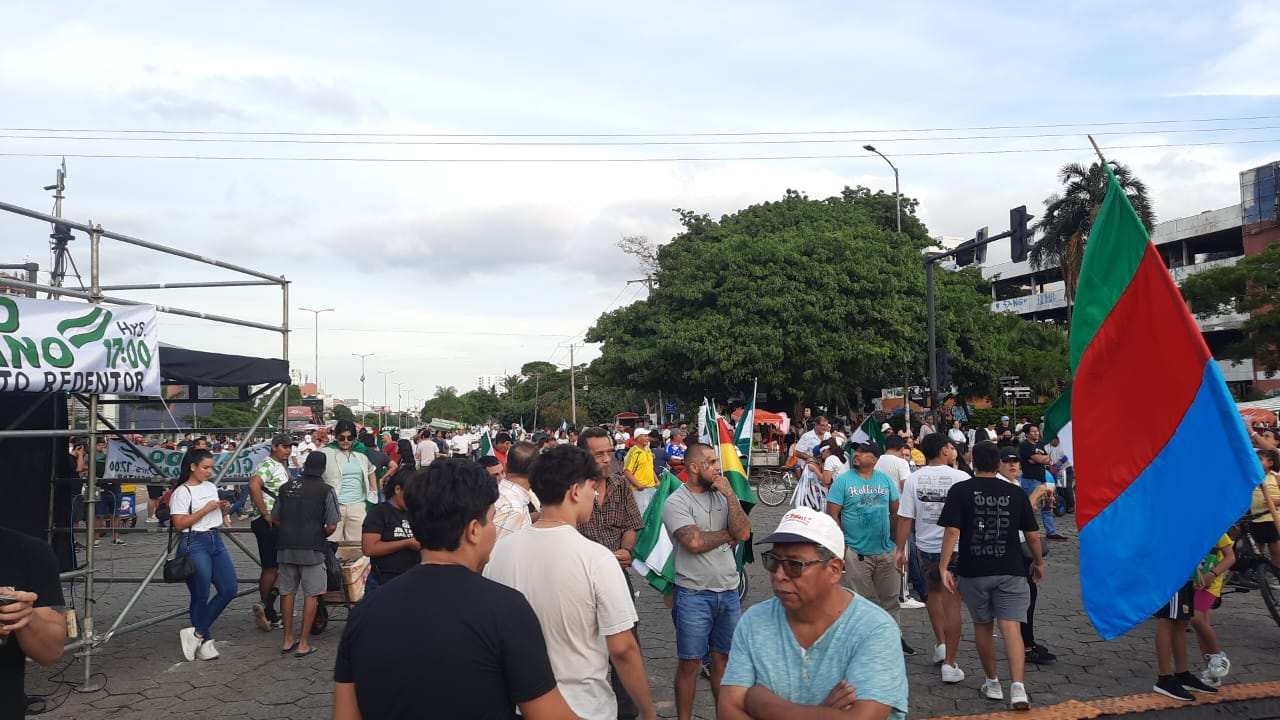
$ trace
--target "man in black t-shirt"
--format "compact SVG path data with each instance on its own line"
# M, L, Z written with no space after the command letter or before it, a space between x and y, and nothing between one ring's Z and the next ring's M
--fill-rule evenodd
M334 719L499 718L513 720L517 706L524 720L568 720L575 717L557 688L538 619L523 594L479 575L497 542L493 506L498 497L497 486L478 465L465 459L441 458L406 480L403 495L414 537L421 543L421 564L364 599L354 611L340 641L334 672Z
M52 549L44 542L13 530L0 528L0 596L14 599L0 606L0 680L0 718L22 718L27 710L24 682L26 657L44 665L51 665L61 658L66 633L65 624L59 610L64 601L58 574L58 565Z
M1029 496L1047 481L1047 470L1051 460L1044 446L1040 441L1041 433L1038 426L1029 423L1023 426L1025 438L1019 445L1019 457L1021 464L1021 472L1020 485ZM1045 539L1059 541L1067 539L1057 533L1052 510L1053 505L1052 490L1050 490L1041 509L1041 518L1046 534Z
M1022 530L1032 554L1031 581L1038 582L1043 576L1043 560L1033 511L1028 496L1018 488L998 477L999 448L991 442L976 444L972 452L975 476L951 486L937 524L945 528L940 563L943 584L949 592L959 592L968 609L974 624L975 642L986 677L981 693L990 700L1003 700L1003 693L997 674L993 635L994 623L999 621L1012 676L1010 699L1012 709L1025 711L1030 706L1024 683L1025 655L1019 624L1026 621L1030 595L1027 570L1018 534ZM955 576L947 569L954 547L959 556Z

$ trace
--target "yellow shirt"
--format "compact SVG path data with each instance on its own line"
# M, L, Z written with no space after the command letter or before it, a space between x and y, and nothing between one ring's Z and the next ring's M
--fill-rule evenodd
M654 467L654 454L647 445L635 444L627 453L624 460L624 470L629 471L643 488L657 487L657 479Z
M923 467L926 463L925 457L922 451L917 448L911 448L912 462L916 467Z
M1192 578L1193 583L1197 581L1199 577L1212 571L1224 558L1223 549L1232 545L1232 541L1228 535L1223 534L1208 555L1201 562L1196 571L1196 576ZM1215 573L1216 577L1211 585L1207 587L1206 591L1220 598L1223 581L1223 573Z
M1276 471L1269 471L1262 483L1254 489L1251 503L1250 514L1265 512L1261 517L1256 518L1253 522L1273 522L1272 515L1268 511L1269 509L1265 501L1264 492L1272 498L1273 502L1280 504L1280 486L1277 482L1277 475Z

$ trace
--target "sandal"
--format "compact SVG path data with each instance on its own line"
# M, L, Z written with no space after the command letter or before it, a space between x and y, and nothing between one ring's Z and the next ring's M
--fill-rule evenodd
M280 650L280 654L283 656L291 653L295 653L299 645L299 641L295 641L289 648L285 648Z
M305 652L296 652L294 655L295 658L304 658L308 656L317 652L319 648L313 647Z

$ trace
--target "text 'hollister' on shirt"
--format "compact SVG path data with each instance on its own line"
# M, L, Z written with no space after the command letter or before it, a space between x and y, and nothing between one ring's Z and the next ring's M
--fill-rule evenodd
M864 478L855 471L849 470L838 475L832 483L827 502L841 506L840 524L844 533L846 546L858 554L871 555L886 553L893 549L890 526L890 504L901 499L896 484L886 474L874 469L869 478Z

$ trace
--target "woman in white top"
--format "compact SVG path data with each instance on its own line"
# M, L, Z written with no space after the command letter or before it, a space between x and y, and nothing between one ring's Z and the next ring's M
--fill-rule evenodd
M219 657L209 629L235 596L237 589L235 570L218 529L220 525L231 525L227 512L231 503L219 499L217 487L210 481L214 471L213 453L205 449L190 449L184 456L177 486L172 493L169 502L173 528L183 533L177 544L177 556L191 556L195 571L187 581L190 598L189 618L192 626L179 631L183 655L189 661L196 659L209 660ZM211 583L217 594L209 598Z

